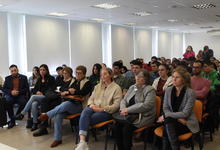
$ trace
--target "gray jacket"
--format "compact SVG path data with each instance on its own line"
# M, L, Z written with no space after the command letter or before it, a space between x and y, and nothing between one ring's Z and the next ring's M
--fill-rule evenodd
M146 86L139 87L139 88L134 85L132 85L127 92L124 98L121 102L120 107L120 109L126 108L128 109L128 113L139 113L139 117L133 124L137 127L139 128L154 122L156 117L156 104L155 100L156 96L154 88L151 86L150 85ZM129 102L134 95L135 97L135 104L127 108Z
M193 109L195 101L195 94L193 90L189 88L187 88L181 104L178 112L173 112L171 104L171 94L173 86L172 87L168 87L165 93L163 106L163 110L165 115L165 117L170 117L176 119L185 119L187 120L187 124L186 125L190 130L191 132L196 133L199 131L199 125L197 119L194 114Z

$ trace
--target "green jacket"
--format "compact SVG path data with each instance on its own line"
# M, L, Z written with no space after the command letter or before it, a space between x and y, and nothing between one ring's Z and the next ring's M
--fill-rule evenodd
M209 73L211 74L207 74L204 72L202 72L202 77L203 77L211 81L211 85L210 89L211 91L215 91L216 90L215 86L216 84L220 84L220 80L218 79L219 77L219 73L215 70L214 69Z

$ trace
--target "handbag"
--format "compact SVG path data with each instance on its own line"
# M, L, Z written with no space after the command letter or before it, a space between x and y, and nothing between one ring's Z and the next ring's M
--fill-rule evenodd
M114 113L112 116L115 121L121 123L126 123L131 124L136 120L139 118L139 114L135 113L135 114L121 115L120 112L116 112L118 113Z

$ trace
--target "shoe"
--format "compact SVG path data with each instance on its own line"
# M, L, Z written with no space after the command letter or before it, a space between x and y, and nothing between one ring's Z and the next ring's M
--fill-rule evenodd
M33 123L33 119L31 118L30 117L27 121L26 128L32 128Z
M34 131L38 129L38 124L37 123L33 123L31 130L32 131Z
M80 143L78 143L76 148L74 149L77 150L89 150L88 144L84 141L80 141Z
M62 141L55 141L57 140L53 141L53 142L50 146L51 148L56 147L61 144L62 144Z
M16 125L14 121L10 121L8 125L8 129L10 129L14 127Z
M48 134L48 132L46 128L41 128L32 134L34 135L32 136L36 137Z
M47 114L46 113L42 113L38 118L38 120L43 121L47 120L49 118Z
M21 114L17 114L15 117L15 120L22 120L24 117L24 115L20 113Z

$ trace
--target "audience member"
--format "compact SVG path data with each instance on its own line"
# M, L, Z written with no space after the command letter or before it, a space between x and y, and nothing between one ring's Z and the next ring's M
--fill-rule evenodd
M30 76L28 80L29 84L30 87L34 87L37 81L40 76L39 67L35 66L32 71L32 74L31 78Z
M158 62L152 62L151 65L151 69L152 71L150 75L151 77L151 82L152 82L157 78L159 77L158 70L160 63Z
M203 60L206 61L210 61L210 58L214 56L213 50L209 49L209 47L208 46L204 46L203 51Z
M96 85L100 82L100 74L102 67L100 64L97 63L93 65L92 71L92 75L90 75L89 80L92 86L92 90L95 86Z
M165 127L163 137L163 150L167 149L168 144L168 140L169 142L172 150L179 150L180 148L178 137L179 135L190 132L195 133L199 132L199 125L197 120L194 114L193 109L195 100L195 96L194 92L191 88L191 77L187 70L181 67L177 67L173 72L173 86L168 88L167 89L165 93L163 107L164 116L163 114L160 118L159 116L158 122L163 122Z
M3 78L0 76L0 90L2 90L4 82Z
M63 76L62 71L63 67L60 66L56 68L57 75L55 80L56 84L56 86L61 86L61 85L63 81Z
M30 98L28 102L25 107L20 114L16 115L15 119L16 118L18 120L22 120L27 112L31 111L33 118L33 124L31 130L32 131L38 129L38 119L39 110L38 108L41 104L45 97L45 94L50 91L54 91L56 88L55 80L53 76L50 75L48 66L46 64L42 64L39 68L40 68L40 77L37 82L33 90L33 94Z
M16 114L19 114L24 107L27 102L28 98L29 88L27 77L19 73L18 67L16 65L12 65L9 67L11 75L7 76L5 79L4 85L3 86L3 90L6 101L6 108L8 113L9 119L10 117L10 122L8 126L9 129L14 127L15 126L14 109L14 104L19 104L19 106L18 110Z
M168 76L169 70L169 69L168 65L164 64L161 64L159 67L158 72L159 70L159 77L155 79L152 85L156 91L156 95L161 97L163 99L164 94L166 89L170 86L172 85L172 79L171 75L170 77Z
M154 88L150 85L150 76L148 71L141 69L137 75L135 75L135 81L136 79L135 85L132 85L129 89L124 98L121 102L120 107L120 111L119 111L121 116L133 116L132 120L127 120L127 122L123 121L118 121L116 120L115 128L116 142L117 145L119 150L131 150L132 144L132 142L133 130L137 129L152 123L155 121L156 111L156 107L155 100L156 96Z
M207 100L208 93L210 88L210 81L202 77L201 75L203 67L203 63L202 62L197 60L193 64L193 76L191 78L191 86L195 93L196 99L202 100L204 100L202 101Z
M79 122L79 131L80 141L75 150L85 150L89 149L86 140L87 133L89 129L89 127L95 124L112 119L112 118L111 114L116 112L119 108L120 102L122 98L122 93L121 89L117 84L113 82L113 74L112 70L108 68L104 68L101 72L101 82L97 85L95 87L94 91L93 91L91 96L88 101L88 107L87 107L82 111Z
M188 59L192 57L195 57L195 52L193 50L192 46L188 46L185 53L183 55L184 58Z
M124 75L128 70L126 66L122 66L121 71L122 74Z
M211 85L210 89L211 91L215 91L216 89L215 85L220 84L219 75L219 74L216 70L211 67L212 65L213 64L209 61L205 61L203 67L202 77L203 77L211 81Z

